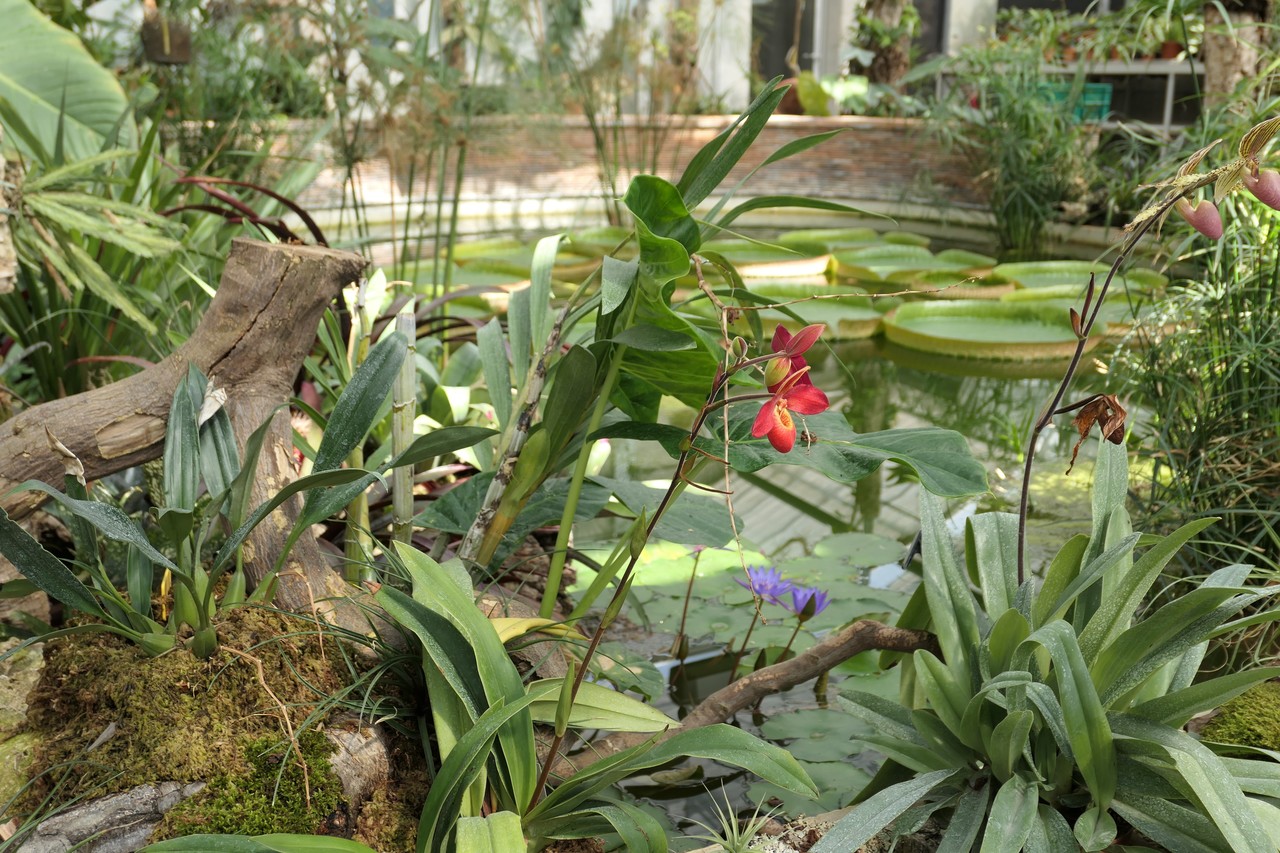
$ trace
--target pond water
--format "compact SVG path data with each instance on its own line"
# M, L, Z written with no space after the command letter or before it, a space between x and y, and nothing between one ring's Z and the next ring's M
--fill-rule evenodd
M915 581L896 563L918 530L917 485L891 462L852 486L832 482L814 470L786 465L769 469L769 479L735 476L733 501L744 543L752 549L743 562L777 564L785 574L831 590L834 603L817 623L821 633L860 616L893 618ZM814 383L825 390L856 432L936 425L960 431L989 473L991 494L952 503L953 519L961 530L964 517L979 509L1014 509L1017 501L1023 454L1032 419L1053 393L1065 365L988 362L922 354L877 340L842 343L811 351ZM740 713L734 723L788 746L824 790L818 801L808 802L710 762L697 762L690 775L658 774L629 781L628 794L666 814L683 833L701 833L695 820L718 828L717 807L750 815L758 802L789 814L822 812L842 805L868 780L876 759L857 739L859 724L839 709L837 687L853 678L857 688L896 698L896 673L880 673L875 653L866 653L835 670L824 686L811 682L764 700L756 711ZM687 548L664 551L637 577L636 590L649 621L645 647L659 653L671 648L683 614L690 619L692 653L682 666L671 660L659 665L668 682L662 708L677 718L728 681L733 658L723 650L739 641L751 619L748 594L733 585L742 572L734 557L700 565L689 618L682 612L692 563ZM1034 477L1029 551L1032 564L1043 563L1071 533L1087 529L1092 444L1086 442L1072 476L1062 477L1077 436L1064 415L1061 429L1050 428L1042 435ZM647 447L614 442L614 465L636 479L669 477L670 460ZM784 644L794 625L776 608L771 623L754 629L752 647ZM1070 399L1082 397L1091 386L1105 387L1105 377L1089 359ZM833 530L862 540L832 539ZM796 652L816 639L806 632ZM824 547L822 543L841 541L849 548ZM871 555L870 561L849 556L850 551Z

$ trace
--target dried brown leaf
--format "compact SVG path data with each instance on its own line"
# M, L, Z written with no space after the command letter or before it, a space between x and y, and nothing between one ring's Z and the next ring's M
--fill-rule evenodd
M1079 433L1079 438L1074 446L1067 473L1069 474L1073 468L1081 445L1096 423L1104 439L1114 444L1120 444L1124 441L1125 423L1127 412L1114 395L1100 394L1091 398L1080 407L1073 421Z

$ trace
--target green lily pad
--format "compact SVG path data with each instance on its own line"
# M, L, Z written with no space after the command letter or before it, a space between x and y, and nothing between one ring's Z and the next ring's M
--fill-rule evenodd
M883 282L893 273L919 271L936 268L934 256L927 248L916 245L877 245L864 248L835 252L834 257L838 276L876 284Z
M1000 264L993 270L997 275L1014 282L1022 288L1035 289L1074 285L1076 289L1074 295L1082 294L1088 283L1090 274L1094 274L1100 283L1109 270L1109 265L1082 261L1040 261ZM1147 292L1164 286L1168 282L1166 277L1151 270L1138 268L1130 270L1117 277L1116 282L1133 290Z
M865 745L858 741L859 737L872 731L869 726L851 715L841 711L826 709L808 709L779 714L765 721L761 727L761 734L772 740L789 740L786 748L796 759L813 762L839 761L865 750Z
M816 544L813 549L814 556L836 559L852 566L871 567L897 561L902 558L904 549L901 543L889 538L860 532L846 532L832 535Z
M757 296L775 299L780 302L810 298L812 300L787 306L804 320L798 322L777 310L769 309L760 312L762 321L768 329L780 323L794 334L804 325L823 322L828 328L827 340L851 340L869 338L880 328L882 313L874 308L873 301L861 289L824 285L797 287L787 287L772 283L750 287Z
M900 284L913 290L928 294L931 298L950 299L995 299L1017 292L1014 284L989 273L985 274L964 270L937 269L932 270L891 273L888 279L895 284Z
M775 806L782 815L791 816L812 815L834 810L847 805L870 780L869 774L848 762L801 762L819 790L819 794L815 799L793 793L771 783L759 782L751 785L747 795L753 802L760 803L763 811Z
M716 252L724 256L736 269L743 278L791 277L821 275L826 271L830 261L830 255L825 246L819 243L793 242L784 247L746 240L734 240L727 239L709 241L702 246L702 251Z
M881 242L897 245L917 246L926 248L930 245L931 241L929 237L911 232L903 231L887 231L880 235Z
M968 300L906 303L884 319L884 329L889 340L899 345L925 351L962 357L1013 360L1043 360L1069 358L1074 351L1077 339L1066 313L1056 307L1030 303L1014 303ZM1103 337L1098 333L1086 341L1086 351L1096 345Z
M830 251L872 245L881 241L880 233L870 228L861 227L857 228L803 229L782 233L775 242L785 246L810 244L820 244Z

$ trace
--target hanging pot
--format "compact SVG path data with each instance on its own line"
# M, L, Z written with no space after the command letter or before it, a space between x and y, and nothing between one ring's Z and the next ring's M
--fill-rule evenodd
M171 19L158 10L153 0L148 0L144 5L144 16L141 33L145 57L150 62L168 65L184 65L190 63L192 54L191 34L190 29L185 23Z

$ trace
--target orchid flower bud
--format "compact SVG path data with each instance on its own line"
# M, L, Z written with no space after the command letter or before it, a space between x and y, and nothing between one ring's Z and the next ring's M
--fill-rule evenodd
M1246 174L1243 180L1244 186L1259 200L1273 209L1280 210L1280 173L1275 170L1263 169L1251 174Z
M782 357L775 358L768 362L765 372L765 383L770 390L773 390L787 378L791 371L791 362L789 358Z
M1209 201L1203 200L1193 203L1184 197L1175 204L1174 209L1199 232L1214 241L1221 238L1224 230L1221 216L1215 204Z

